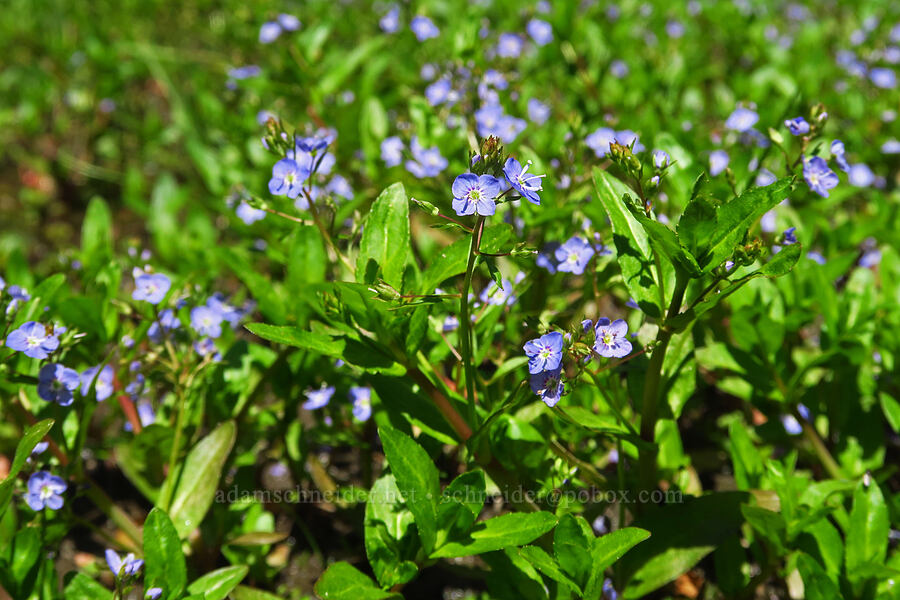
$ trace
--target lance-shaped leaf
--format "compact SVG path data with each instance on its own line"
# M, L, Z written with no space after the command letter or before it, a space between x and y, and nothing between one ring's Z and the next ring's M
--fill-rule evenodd
M401 289L403 275L410 253L410 236L409 205L405 189L401 183L395 183L384 190L373 203L363 229L356 269L357 282L366 282L366 272L371 268L368 263L373 262L381 268L383 279L397 290Z
M692 277L700 277L700 268L694 258L681 243L677 233L661 222L651 219L627 193L622 201L628 208L634 217L643 227L650 239L651 243L657 251L663 253L671 263Z
M476 524L468 538L461 541L448 543L431 554L431 558L450 558L476 555L513 546L520 546L531 542L550 530L556 525L557 519L553 514L546 512L535 512L531 513L509 513Z

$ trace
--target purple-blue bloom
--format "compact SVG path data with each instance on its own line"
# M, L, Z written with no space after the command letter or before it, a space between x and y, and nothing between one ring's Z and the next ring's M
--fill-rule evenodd
M810 130L810 124L802 117L798 117L789 120L785 120L784 124L789 130L792 135L797 136L808 134Z
M62 406L69 406L73 400L73 391L77 389L80 381L78 373L74 370L57 363L50 363L45 365L39 370L37 392L39 397L48 402L55 402Z
M486 216L494 215L496 208L495 200L501 190L501 182L491 175L483 175L479 176L471 173L464 173L455 178L451 190L454 197L451 205L459 216L475 214Z
M87 396L93 383L93 388L95 392L97 401L102 401L110 397L114 390L113 384L114 376L114 370L112 366L107 364L101 370L99 366L91 367L82 372L80 376L81 390L82 395Z
M527 23L526 30L528 34L538 46L543 46L549 43L554 39L553 34L552 26L545 21L534 18Z
M161 273L147 273L137 267L133 271L133 275L135 279L135 288L132 294L133 299L139 301L146 301L152 304L157 304L162 301L168 292L171 286L171 281L167 276Z
M288 14L283 13L278 15L277 19L281 27L285 31L295 31L299 29L301 25L300 20L296 16Z
M501 120L504 116L503 108L499 105L495 104L487 104L476 110L474 114L479 136L486 138L497 133Z
M147 590L145 594L145 600L158 600L161 596L163 591L162 588L154 587Z
M536 265L545 269L552 274L556 274L558 265L555 253L562 245L558 242L550 242L544 246L543 250L539 252L536 261Z
M353 403L352 413L355 418L360 421L367 421L370 417L372 412L371 401L371 389L368 387L351 387L349 391L349 396Z
M724 171L728 166L730 158L726 151L719 149L721 150L716 150L710 153L710 175L714 177Z
M281 27L278 22L272 21L263 24L260 29L259 36L259 42L265 44L275 41L280 35L282 31Z
M190 314L191 326L199 335L214 338L218 338L222 333L221 324L223 318L222 314L215 310L207 306L198 306L191 309Z
M786 245L796 244L798 241L796 237L795 231L796 227L790 227L783 232L783 244Z
M848 180L850 184L856 187L869 187L875 182L875 176L871 169L866 165L862 163L858 163L851 166L848 172Z
M605 157L610 150L610 144L616 141L616 131L610 128L602 127L596 130L585 138L585 142L588 147L592 149L597 157L601 158Z
M633 153L641 152L645 150L645 146L640 143L638 134L631 130L624 130L616 132L615 138L618 143L629 147L633 145Z
M233 68L228 71L228 76L233 79L238 80L242 80L258 76L261 72L261 68L256 65L247 65L244 66Z
M266 217L266 210L255 208L242 200L235 209L236 215L247 225L249 225Z
M27 484L27 491L24 496L25 501L30 508L37 512L42 510L46 507L52 510L59 510L63 505L64 501L61 494L65 492L67 488L67 484L62 478L53 475L46 471L38 471L31 475Z
M30 358L43 359L47 358L51 352L55 351L59 345L59 340L55 335L48 333L46 327L38 322L31 321L24 323L6 337L6 346L17 351L21 351Z
M440 30L435 25L430 18L421 15L413 18L410 24L410 28L413 32L420 43L421 42L436 37L440 34Z
M379 25L382 31L391 34L398 32L400 26L399 19L399 7L393 4L390 9L379 21Z
M453 315L448 315L445 319L442 325L442 330L445 334L456 330L459 326L459 321L457 317Z
M530 375L530 385L534 393L540 397L543 402L552 408L558 403L564 391L564 386L561 380L561 367L554 370L547 370Z
M845 147L842 141L836 139L831 142L830 151L832 156L835 160L840 168L845 172L849 171L850 167L845 155Z
M542 191L542 186L541 179L547 175L535 175L527 173L532 163L529 159L524 167L514 158L509 156L503 168L504 174L509 182L520 195L536 205L540 205L540 198L537 192Z
M883 67L875 67L870 70L868 75L870 80L876 87L884 89L893 89L897 87L897 79L896 74L892 69Z
M809 251L806 255L808 259L812 260L818 264L823 266L827 262L825 258L821 253L814 251Z
M411 173L418 178L434 177L438 175L447 167L448 163L447 159L442 156L437 146L425 149L420 145L417 137L413 135L410 145L411 152L413 156L413 160L408 160L405 164L406 169Z
M164 335L180 327L181 323L175 313L172 309L166 309L159 313L157 320L153 322L147 332L148 338L155 343L160 343Z
M594 253L594 249L591 244L579 236L574 236L567 241L555 250L555 257L557 261L557 269L561 272L569 272L578 275L583 274L584 270Z
M629 69L627 65L623 60L619 59L614 59L610 64L610 72L614 77L618 79L622 79L629 74Z
M327 386L323 385L320 389L309 390L305 393L307 400L301 407L307 410L314 410L326 406L330 400L335 391L335 388L331 386Z
M724 128L740 132L745 132L751 129L759 119L758 114L752 110L744 107L737 107L727 119Z
M381 153L381 158L387 167L393 167L402 163L402 153L404 149L404 145L401 139L396 136L391 136L383 140L380 145Z
M837 175L829 168L825 160L816 156L811 158L804 158L803 163L803 176L811 190L823 197L830 196L828 190L837 186L839 182Z
M447 78L442 78L426 87L425 92L426 98L431 106L436 106L446 102L450 94L452 87L450 80Z
M652 155L654 166L658 169L662 169L668 166L671 161L670 155L666 152L662 150L657 149L652 151Z
M533 374L556 369L560 366L564 339L562 334L558 332L551 332L536 339L530 341L525 344L523 348L528 358L529 372Z
M114 550L107 549L105 553L108 566L117 579L122 579L135 576L144 564L143 559L137 559L133 553L128 553L124 558L119 556Z
M523 42L519 35L511 33L504 33L499 36L497 48L497 55L504 58L516 58L520 56L523 48Z
M510 306L514 304L517 298L513 293L512 284L508 279L502 279L502 288L493 280L482 292L479 297L480 301L485 303L498 306L506 305Z
M273 167L272 176L268 185L269 191L274 195L283 195L289 198L294 199L298 197L302 190L302 185L308 178L310 174L310 169L308 165L304 164L302 165L290 158L280 159Z
M626 339L628 328L627 324L622 318L612 322L607 318L599 318L595 326L595 337L594 350L602 357L613 357L620 358L628 355L632 350L632 344Z
M528 116L531 121L537 125L541 125L547 121L550 116L550 107L536 99L530 98L527 105Z

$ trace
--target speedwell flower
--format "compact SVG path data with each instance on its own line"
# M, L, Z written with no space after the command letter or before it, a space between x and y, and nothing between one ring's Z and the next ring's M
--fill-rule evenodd
M797 136L808 134L810 130L810 124L802 117L797 117L793 119L785 120L784 124L789 130L792 135Z
M99 366L91 367L82 372L80 376L81 394L87 396L93 383L93 388L95 392L97 401L103 401L112 395L113 389L114 370L112 366L107 364L101 370Z
M59 342L56 336L48 332L43 324L33 321L23 323L20 327L9 334L6 339L6 346L17 351L21 351L28 357L39 359L45 359L58 348Z
M135 279L135 288L132 294L133 299L139 301L144 300L153 304L157 304L164 299L171 286L171 281L167 276L161 273L147 273L136 267L133 271L133 275Z
M837 175L829 168L825 160L818 156L810 158L804 158L803 163L803 176L811 190L823 197L829 197L828 190L837 186L839 182Z
M561 272L570 272L577 275L583 274L585 267L595 252L592 245L582 238L578 236L574 236L554 251L557 262L557 269Z
M464 173L455 178L451 188L454 198L452 205L458 216L474 214L489 216L494 214L496 209L495 200L501 190L501 182L491 175L477 175L469 173Z
M55 402L62 406L69 406L73 400L73 391L78 388L80 381L78 372L57 363L48 363L39 370L37 391L39 397L49 402Z
M595 338L594 349L600 356L609 358L612 357L618 358L626 356L631 352L632 346L626 337L628 329L627 323L622 318L612 322L607 318L602 318L597 320L595 327Z
M547 175L534 175L527 172L532 163L529 159L524 168L515 158L509 157L506 162L503 169L505 175L507 179L513 187L520 195L536 205L540 205L540 198L537 192L542 191L541 179Z
M274 195L283 195L289 198L294 199L298 197L302 190L302 184L309 178L310 170L306 163L308 161L302 161L303 165L289 158L279 160L273 167L272 176L268 185L270 192Z
M524 350L529 359L529 373L534 374L544 371L557 369L562 361L563 335L558 332L551 332L528 342L524 346Z
M301 407L307 410L312 410L324 407L328 404L335 391L335 388L331 386L323 386L321 388L307 391L306 394L307 400Z
M141 559L136 559L134 553L128 553L124 558L119 556L114 550L107 549L105 555L108 566L116 578L126 578L136 575L145 562Z
M564 386L561 380L561 368L544 371L530 375L530 385L534 393L536 394L551 408L558 403L564 391Z
M36 471L29 479L27 486L28 490L24 497L26 502L31 509L37 512L42 510L46 507L56 511L62 507L64 501L61 494L67 489L67 484L62 478L53 475L46 471Z

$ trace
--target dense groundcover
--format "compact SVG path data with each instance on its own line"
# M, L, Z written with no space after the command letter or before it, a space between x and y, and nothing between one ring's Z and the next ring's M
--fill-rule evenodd
M896 468L900 446L900 232L900 4L881 1L634 0L421 2L169 0L6 0L0 27L0 599L126 600L417 599L900 599L900 482Z

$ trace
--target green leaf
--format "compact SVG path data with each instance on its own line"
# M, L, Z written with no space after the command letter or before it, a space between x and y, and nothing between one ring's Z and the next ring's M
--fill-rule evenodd
M244 578L247 574L249 570L248 566L242 565L221 568L206 574L193 582L188 586L187 591L190 594L203 594L204 600L224 600Z
M112 228L112 217L109 207L103 199L95 196L90 201L87 208L82 226L82 259L85 265L92 270L101 267L112 255L113 251Z
M410 257L410 234L409 205L406 192L401 183L395 183L384 190L374 202L364 225L357 262L356 276L359 283L366 283L365 276L371 260L381 268L383 279L397 290L401 290L404 270Z
M64 596L65 600L112 600L113 596L112 592L93 579L82 573L77 573L66 586L64 592Z
M33 425L27 429L18 444L12 463L9 468L7 476L0 484L0 516L4 513L12 496L14 484L18 475L34 448L51 429L54 423L54 419L45 419Z
M231 596L232 600L283 600L281 597L265 591L245 586L239 585L232 592Z
M634 547L650 537L650 532L636 527L627 527L593 539L590 553L592 564L590 575L585 588L585 596L589 598L598 596L602 589L605 571Z
M160 494L160 498L167 498L166 488L172 484L173 476L177 477L177 485L169 510L169 515L180 538L184 538L199 526L213 502L223 468L233 446L236 435L236 427L234 421L226 421L197 443L185 459L181 469L172 471L166 481Z
M747 491L758 487L760 478L765 470L762 460L751 439L745 424L741 421L736 420L731 423L729 430L729 437L731 441L730 450L735 481L739 490Z
M8 575L12 580L14 587L12 591L17 597L26 598L30 596L35 583L35 578L42 552L42 541L41 530L37 527L26 526L15 533L12 546L9 550L10 559Z
M846 534L846 545L845 560L846 570L850 579L854 580L857 569L865 563L883 564L885 560L890 529L888 510L880 488L874 480L866 482L871 477L867 476L857 486L853 494L853 502Z
M688 204L678 222L676 231L681 242L695 257L700 255L716 226L716 217L719 204L715 199L700 195L695 195Z
M428 554L434 549L437 529L437 501L441 494L439 478L439 474L433 462L425 450L411 438L401 431L388 427L379 427L379 434L383 444L386 458L396 480L397 486L409 509L415 517L415 522L424 551Z
M578 585L579 589L586 584L591 572L592 562L591 554L585 550L590 548L595 536L586 522L582 524L577 518L570 514L565 514L560 520L554 531L553 549L556 559L561 567Z
M786 531L787 527L784 519L780 514L761 507L742 505L741 510L744 517L754 530L770 543L780 555L785 552Z
M741 279L760 277L758 276L774 277L778 277L786 274L791 271L798 261L802 253L802 244L796 243L784 247L761 267L757 270Z
M244 327L252 333L262 338L273 342L309 350L314 350L318 353L337 358L341 356L345 347L341 340L325 334L316 333L294 326L279 326L262 323L248 323Z
M707 239L707 243L698 249L699 253L695 257L703 273L708 273L731 256L750 228L763 214L778 204L787 196L792 182L792 178L783 178L767 186L750 188L731 201L718 207L715 228Z
M187 584L187 572L185 559L182 550L179 535L167 514L159 508L153 508L145 520L143 531L143 544L145 563L145 587L161 587L164 591L164 600L178 598Z
M316 583L314 592L323 600L381 600L389 598L402 600L402 596L378 588L371 579L348 563L344 562L338 562L331 565Z
M617 259L626 287L643 312L652 317L660 317L662 313L660 289L654 275L654 260L647 233L635 219L622 200L624 195L630 193L629 187L605 171L595 168L593 172L594 185L600 200L611 222L613 233L613 244L616 250Z
M797 568L803 581L804 587L804 596L806 600L842 600L843 597L839 589L834 582L832 582L822 567L815 559L808 555L800 552L797 557Z
M554 580L574 590L581 596L581 587L571 579L560 569L560 565L548 554L542 548L535 546L524 546L518 550L519 554L533 565L540 572Z
M882 411L886 419L892 430L896 433L900 432L900 403L892 396L883 390L879 395L879 399Z
M471 236L467 235L444 248L437 256L432 259L422 275L420 286L420 293L433 293L435 288L451 277L464 274L471 245ZM486 225L482 234L481 251L496 253L503 251L503 246L512 236L512 228L507 224Z
M412 561L418 548L418 543L409 544L409 540L415 536L409 535L414 519L412 514L403 504L393 474L387 474L378 479L374 484L366 503L364 530L365 536L364 543L367 557L379 584L386 588L410 581L418 571L416 564Z
M695 498L686 497L682 503L670 503L647 509L643 515L634 522L634 526L653 532L653 543L641 545L622 559L619 564L621 572L627 583L623 598L641 598L688 571L727 537L738 535L743 520L739 506L748 499L747 494L739 492L719 492Z
M279 543L287 538L289 534L285 533L263 531L252 531L237 536L228 540L226 544L230 546L261 546Z
M448 543L431 554L431 558L451 558L475 555L509 547L528 544L549 531L556 525L557 519L550 513L541 511L530 513L509 513L476 524L466 540Z
M660 252L666 256L670 262L692 277L699 277L700 269L695 259L682 245L676 233L666 225L648 217L641 208L632 200L630 195L626 194L621 201L631 212L633 217L639 222L649 236L651 244Z

